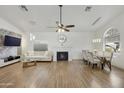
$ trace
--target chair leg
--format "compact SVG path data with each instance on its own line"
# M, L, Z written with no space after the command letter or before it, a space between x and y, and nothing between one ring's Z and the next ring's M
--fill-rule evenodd
M111 62L108 61L107 64L111 72Z
M89 65L91 65L90 61L88 64Z
M101 68L103 71L104 67L104 64L102 62L101 64Z
M94 65L97 67L97 64Z
M94 64L92 64L92 68L94 69Z
M111 69L111 62L110 64L110 71Z
M92 68L97 67L97 64L92 64Z
M84 58L83 60L86 65L87 63L87 62Z

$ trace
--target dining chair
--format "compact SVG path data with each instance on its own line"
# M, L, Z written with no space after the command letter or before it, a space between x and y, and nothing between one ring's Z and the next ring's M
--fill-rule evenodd
M100 64L100 60L95 57L94 56L92 52L88 52L88 57L89 61L92 66L93 69L95 65L96 67L98 64L99 62Z
M111 64L113 56L113 52L106 52L108 51L104 52L104 55L106 59L106 63L110 70L111 70Z

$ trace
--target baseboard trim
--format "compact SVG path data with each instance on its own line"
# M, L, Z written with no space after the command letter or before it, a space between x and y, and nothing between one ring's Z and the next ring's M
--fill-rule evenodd
M84 61L81 59L72 59L72 61Z
M111 66L119 69L119 70L123 70L124 72L124 69L114 65Z

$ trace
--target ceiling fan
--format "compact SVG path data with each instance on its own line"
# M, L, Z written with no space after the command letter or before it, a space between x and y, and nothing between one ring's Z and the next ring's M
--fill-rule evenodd
M57 27L47 27L50 28L57 28L56 32L66 32L64 31L69 32L71 31L67 28L71 28L76 26L74 25L63 25L62 22L62 7L64 6L60 5L59 4L60 12L60 17L59 21L56 21Z

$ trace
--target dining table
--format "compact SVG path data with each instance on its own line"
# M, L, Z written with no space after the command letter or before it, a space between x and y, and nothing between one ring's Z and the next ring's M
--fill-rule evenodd
M104 52L99 54L95 53L95 56L100 60L101 66L102 71L105 67L106 64L111 71L111 60L107 60L108 56L105 56L104 53ZM111 59L111 58L113 54L112 53L111 57L108 58Z

